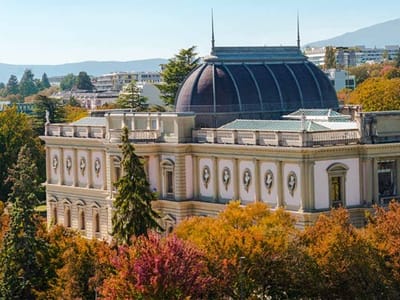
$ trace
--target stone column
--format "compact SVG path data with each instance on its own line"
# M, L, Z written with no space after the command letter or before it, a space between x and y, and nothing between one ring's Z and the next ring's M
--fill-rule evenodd
M177 154L175 157L175 168L174 172L175 176L175 181L174 192L175 200L185 200L186 198L186 173L185 162L185 158L184 154Z
M234 190L234 195L233 193L234 199L232 200L240 200L240 188L239 190L240 184L240 180L239 167L238 158L234 158L233 163L233 168L231 176L232 178L233 176L234 180L232 180L232 182Z
M379 202L379 191L378 172L378 163L376 158L372 158L372 176L373 180L372 189L372 195L373 203L378 204Z
M219 202L219 193L218 176L219 172L218 167L218 158L215 156L213 156L212 159L213 170L211 178L214 190L214 198L215 202Z
M65 184L64 183L64 149L62 148L60 148L59 166L59 180L58 184L61 185Z
M72 149L73 152L72 156L73 155L72 159L73 161L73 186L77 187L79 184L78 176L79 164L77 152L77 148L73 148L75 149Z
M87 188L91 188L92 186L93 176L94 168L92 156L92 152L91 149L88 149L87 158L87 171L86 169L87 175Z
M284 195L283 191L284 185L285 184L283 178L283 163L280 159L278 162L277 160L277 177L276 181L277 185L277 207L284 207L284 200L283 195Z
M100 187L104 190L107 190L107 172L112 171L107 169L107 166L111 165L107 163L107 159L105 151L103 151L102 156L102 166L101 164L102 172L102 187Z
M253 159L254 169L253 179L255 190L255 202L260 201L261 201L261 190L260 183L262 176L260 173L259 168L259 160L255 158Z
M52 158L50 154L50 148L47 146L45 146L46 156L46 183L51 183L51 177L52 171L51 173L52 167Z
M308 200L305 207L302 208L306 210L310 211L315 209L315 188L314 181L315 183L314 173L315 161L311 160L310 160L308 161L307 162L307 167L306 174L308 174L308 183L307 185L308 189L307 194Z
M198 168L199 164L199 158L195 155L192 156L193 174L193 199L195 200L199 200L199 172Z

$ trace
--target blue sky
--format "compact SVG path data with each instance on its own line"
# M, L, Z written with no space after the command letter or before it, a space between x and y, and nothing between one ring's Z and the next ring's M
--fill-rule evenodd
M92 60L116 60L121 61L148 58L171 58L179 49L197 45L200 56L208 55L210 48L210 10L214 10L216 45L294 45L296 41L296 14L299 9L302 44L331 37L371 25L400 17L400 1L389 0L383 1L381 5L377 2L340 0L246 0L149 0L145 1L133 0L14 0L0 0L0 25L1 31L0 62L18 64L54 64Z

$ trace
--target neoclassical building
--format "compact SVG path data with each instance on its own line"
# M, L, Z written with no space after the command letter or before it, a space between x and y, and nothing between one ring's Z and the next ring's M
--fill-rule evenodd
M212 56L190 74L182 85L177 97L175 112L157 113L132 112L128 110L94 111L90 116L70 124L46 124L45 135L41 137L46 142L47 176L46 187L48 224L58 223L79 230L88 237L108 239L112 226L113 200L117 192L112 184L122 175L120 146L122 128L129 128L129 138L142 158L151 188L158 196L153 207L161 212L161 224L168 230L184 218L195 215L215 215L231 200L240 200L243 205L256 201L266 202L271 208L283 207L296 217L299 226L304 226L315 220L318 215L338 206L348 207L355 224L363 225L364 212L375 204L386 205L392 198L397 198L400 185L398 178L400 162L400 112L359 113L353 118L336 112L338 105L333 88L323 73L308 62L296 47L225 47L213 49Z

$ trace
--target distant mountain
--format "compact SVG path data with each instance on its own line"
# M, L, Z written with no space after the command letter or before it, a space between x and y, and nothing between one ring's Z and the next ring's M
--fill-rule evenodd
M332 38L307 44L306 46L314 47L333 46L359 46L364 45L367 47L371 48L375 47L382 48L387 45L400 45L400 36L399 32L400 24L400 18L397 19L374 25L357 30L353 32L346 33Z
M136 60L123 62L113 61L90 61L74 63L70 63L57 65L16 65L0 63L0 82L7 82L11 74L16 75L20 79L25 69L31 69L35 76L35 78L40 78L45 71L49 77L65 75L69 73L77 74L81 71L85 71L90 75L96 76L111 72L122 71L160 71L160 65L165 63L169 60L160 58L156 58L154 59Z

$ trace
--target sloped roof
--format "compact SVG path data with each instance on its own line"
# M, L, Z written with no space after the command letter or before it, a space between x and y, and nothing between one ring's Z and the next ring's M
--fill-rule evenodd
M302 130L311 131L326 131L330 130L330 128L317 123L312 121L305 121L303 125L301 121L293 120L245 120L239 119L222 126L218 129L241 130L248 130L271 131L304 131Z

